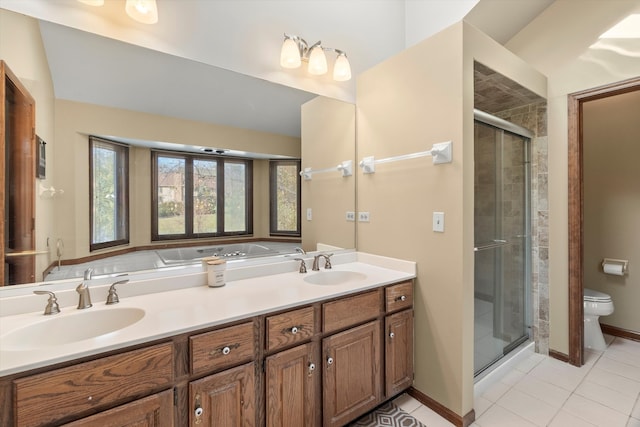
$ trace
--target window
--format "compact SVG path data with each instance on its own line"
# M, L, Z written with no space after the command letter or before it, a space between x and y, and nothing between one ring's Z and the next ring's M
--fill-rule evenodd
M300 169L300 160L279 160L270 162L270 235L280 235L301 236L300 200L300 190L301 186Z
M89 137L90 151L90 222L91 232L90 251L129 243L129 187L128 164L128 147L120 144L93 137Z
M250 160L153 151L152 155L154 182L154 199L152 227L152 240L176 239L251 234L252 230L251 202L252 198L252 164Z

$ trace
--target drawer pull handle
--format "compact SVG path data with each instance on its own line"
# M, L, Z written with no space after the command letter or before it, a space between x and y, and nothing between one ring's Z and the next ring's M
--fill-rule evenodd
M226 355L230 354L231 350L235 349L240 347L240 344L236 343L237 344L232 344L224 347L215 349L209 352L209 356L212 357L218 357L221 355Z
M395 333L394 332L390 332L389 335L389 336L392 340L395 336Z
M310 374L312 372L315 371L315 367L316 368L314 363L309 363L308 368Z
M395 300L398 301L404 301L406 300L406 296L404 295L402 295L398 297L397 296Z
M298 327L294 326L290 329L290 330L293 335L297 334L299 330Z
M333 364L334 363L334 359L332 357L328 357L327 359L327 363L329 366Z

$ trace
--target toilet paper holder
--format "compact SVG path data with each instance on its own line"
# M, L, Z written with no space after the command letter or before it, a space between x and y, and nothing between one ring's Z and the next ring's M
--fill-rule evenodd
M622 275L626 274L628 270L628 260L606 258L605 258L604 258L602 262L602 266L603 270L605 269L605 265L609 264L610 265L617 265L622 266Z

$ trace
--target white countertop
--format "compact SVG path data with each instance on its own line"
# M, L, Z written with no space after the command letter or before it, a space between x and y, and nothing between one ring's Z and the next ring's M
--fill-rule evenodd
M200 272L173 278L175 282L184 281L182 289L136 294L134 288L142 289L150 286L149 280L137 284L133 281L119 287L120 304L106 306L103 298L92 295L93 307L83 310L61 304L61 314L44 316L42 311L46 302L45 296L38 296L39 311L4 315L9 301L0 301L0 376L3 376L151 341L182 333L218 325L271 312L348 294L405 280L415 278L415 263L353 252L333 259L333 271L345 270L365 274L365 278L351 281L338 285L316 285L305 282L304 278L330 270L312 271L308 262L308 274L300 274L297 270L299 263L291 260L261 267L231 269L227 270L227 283L224 287L212 288L206 286L206 273ZM19 329L55 318L78 316L93 311L122 309L129 307L142 309L146 312L143 318L130 326L97 337L60 345L53 345L31 350L18 350L7 348L5 337ZM14 296L12 304L19 303ZM60 334L64 337L65 331L61 329Z

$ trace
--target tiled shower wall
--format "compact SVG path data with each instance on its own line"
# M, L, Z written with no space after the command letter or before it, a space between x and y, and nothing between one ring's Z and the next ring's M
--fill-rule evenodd
M548 146L547 123L547 110L545 101L494 113L496 116L528 129L535 133L531 148L531 175L532 261L532 321L533 337L535 341L536 351L542 354L548 354L549 346L549 275L548 271L549 237L548 204Z

